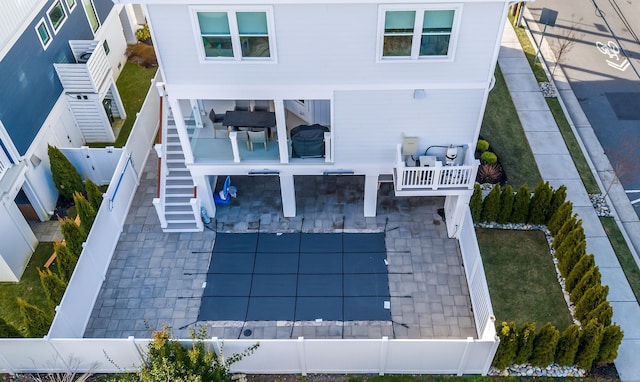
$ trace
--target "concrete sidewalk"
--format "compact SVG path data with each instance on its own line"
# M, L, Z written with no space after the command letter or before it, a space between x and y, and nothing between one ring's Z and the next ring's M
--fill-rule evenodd
M640 308L631 289L584 187L567 148L524 54L512 26L508 24L505 28L498 61L541 175L544 180L549 181L554 188L564 184L567 188L568 199L573 202L574 210L583 221L587 243L587 253L593 253L602 275L602 283L609 286L609 300L614 310L613 321L620 325L625 336L620 348L615 364L622 381L640 381L640 368L636 364L637 354L640 354ZM562 97L570 88L566 85L561 93Z

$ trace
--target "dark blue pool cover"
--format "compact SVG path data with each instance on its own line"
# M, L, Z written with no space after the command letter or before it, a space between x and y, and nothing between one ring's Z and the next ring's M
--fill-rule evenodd
M391 320L390 310L385 307L385 301L389 301L389 293L384 233L334 233L326 234L304 233L254 233L240 234L218 233L216 238L197 321L310 321L320 319L327 321L348 321L365 320L386 321Z

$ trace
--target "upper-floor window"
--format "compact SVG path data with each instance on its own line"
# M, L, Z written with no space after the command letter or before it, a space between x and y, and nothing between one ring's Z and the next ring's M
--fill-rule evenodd
M219 59L242 60L273 60L274 54L274 42L269 32L273 30L270 10L264 9L253 9L220 10L207 8L207 11L196 11L195 16L197 23L197 30L199 43L202 47L203 58L209 60Z
M451 57L453 50L453 44L455 40L456 18L457 9L436 9L428 8L402 9L393 7L382 9L383 20L382 29L381 53L378 55L383 59L418 59L435 57L446 58Z
M75 7L77 4L76 0L66 0L66 3L69 10L72 11Z
M43 18L36 24L35 29L37 34L40 42L45 50L50 44L52 40L52 37L44 18Z
M100 22L94 5L92 0L81 0L90 25L93 32L96 32L100 26Z
M57 33L65 21L67 17L66 12L60 0L56 0L52 5L47 12L47 15L51 24L53 28L54 33Z

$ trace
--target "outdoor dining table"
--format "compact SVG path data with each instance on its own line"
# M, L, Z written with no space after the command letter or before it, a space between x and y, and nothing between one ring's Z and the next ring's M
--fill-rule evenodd
M276 126L275 112L261 111L227 111L222 122L223 126L256 128L271 128Z

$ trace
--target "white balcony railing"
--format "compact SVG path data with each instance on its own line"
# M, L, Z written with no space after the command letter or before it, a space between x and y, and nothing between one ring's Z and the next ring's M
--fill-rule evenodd
M418 190L423 189L436 190L446 188L460 188L473 189L478 167L479 161L472 158L465 158L465 164L461 165L442 165L440 161L436 161L434 166L414 167L407 166L403 158L401 145L398 145L397 152L397 159L395 179L395 183L396 190Z
M58 64L53 64L56 70L59 78L66 93L96 93L102 95L108 90L110 83L108 80L111 78L111 69L101 41L91 40L70 40L69 44L76 60L76 63Z

